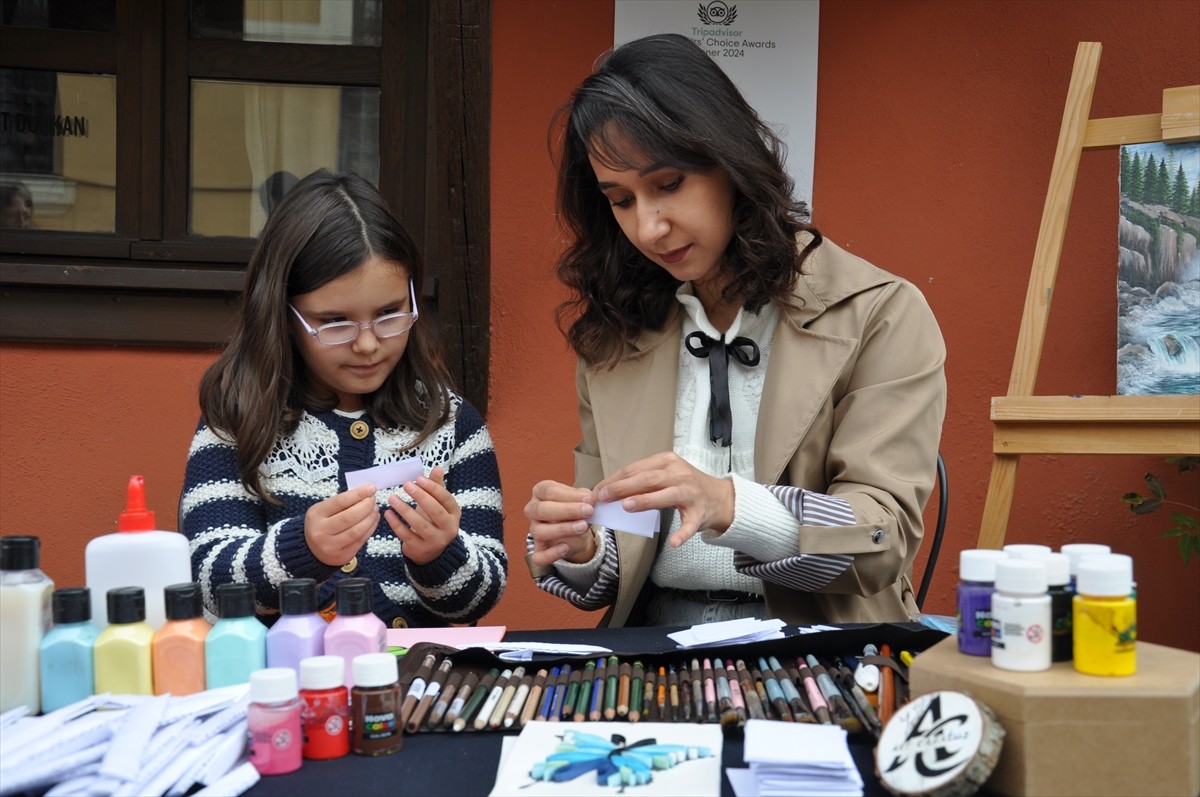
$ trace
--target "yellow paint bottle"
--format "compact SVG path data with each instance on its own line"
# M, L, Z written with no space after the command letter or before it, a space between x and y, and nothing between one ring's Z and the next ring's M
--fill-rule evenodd
M1075 670L1085 674L1107 676L1126 676L1136 673L1136 600L1131 596L1133 585L1132 560L1129 556L1110 554L1086 557L1078 566L1076 594L1073 600L1073 659Z
M152 644L154 630L145 620L146 615L144 590L139 587L122 587L109 590L106 597L109 623L96 638L94 652L95 693L101 693L153 695L152 661Z

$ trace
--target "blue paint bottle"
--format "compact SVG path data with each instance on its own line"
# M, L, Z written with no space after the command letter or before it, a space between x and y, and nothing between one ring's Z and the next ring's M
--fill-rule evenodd
M53 627L42 640L39 648L40 670L41 710L46 713L71 704L94 694L94 646L98 631L91 622L90 589L83 587L58 589L52 595Z
M249 682L251 672L266 668L266 627L256 618L253 586L247 583L230 583L217 586L218 619L207 636L205 642L205 664L206 686L210 689Z

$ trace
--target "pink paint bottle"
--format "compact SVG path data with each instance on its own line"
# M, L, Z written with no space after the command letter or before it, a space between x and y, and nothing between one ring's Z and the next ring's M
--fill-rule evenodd
M303 734L301 721L302 703L298 696L296 671L289 667L258 669L250 674L250 702L247 711L248 758L261 775L273 775L290 773L300 768L302 761Z
M345 683L354 684L352 664L354 657L362 654L386 652L386 625L372 610L372 583L368 578L345 578L336 584L336 617L329 623L324 636L324 654L340 656L344 662Z

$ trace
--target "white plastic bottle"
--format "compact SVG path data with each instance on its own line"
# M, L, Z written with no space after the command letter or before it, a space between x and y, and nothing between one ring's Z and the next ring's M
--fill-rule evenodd
M34 536L0 536L0 675L0 713L21 706L27 706L32 714L38 714L40 707L39 648L42 639L52 624L51 601L54 583L40 568L40 539Z
M192 581L189 543L183 534L155 529L155 513L146 509L143 477L135 474L129 481L126 509L118 517L118 532L94 538L86 545L85 558L86 582L91 591L93 623L103 629L107 615L106 595L110 589L135 586L144 589L147 623L155 630L165 623L164 587L174 584Z
M997 668L1019 671L1037 671L1050 669L1052 661L1052 616L1046 564L1043 560L1007 558L996 562L996 591L992 596L992 620L993 642L991 661Z

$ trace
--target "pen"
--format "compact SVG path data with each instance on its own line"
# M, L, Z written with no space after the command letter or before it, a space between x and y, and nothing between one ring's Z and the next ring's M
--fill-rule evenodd
M489 725L489 721L505 690L512 674L512 670L506 668L496 680L474 719L473 726L475 730L481 730Z
M561 715L567 692L568 683L571 676L571 665L565 664L560 668L558 677L556 681L553 699L547 719L552 722L556 722L560 720Z
M408 733L416 733L425 719L433 701L439 697L441 689L453 666L452 660L447 656L438 667L407 722L405 728Z
M519 726L523 728L528 722L532 720L539 708L548 674L547 669L539 670L531 686L518 720Z
M798 659L797 666L810 704L819 722L823 724L832 724L832 718L827 704L810 669L802 660Z
M818 686L829 707L835 721L851 733L861 732L862 727L861 723L851 710L841 691L817 658L811 654L807 654L805 659L816 680Z
M503 718L503 724L505 728L510 728L515 724L522 713L532 688L534 677L532 673L528 673L522 678L513 698L506 711Z
M510 676L505 682L503 690L487 721L487 726L492 729L498 729L503 723L504 719L515 696L516 691L525 674L525 666L518 666L512 672Z
M582 675L576 694L574 709L565 712L567 716L573 716L574 721L581 722L587 719L590 706L596 666L595 662L588 661Z
M704 722L704 707L703 674L698 658L693 658L691 662L692 696L693 714L695 721L700 722Z
M747 712L746 703L741 686L735 665L732 660L726 660L727 677L729 684L733 707L736 713L738 726L743 726L747 718Z
M754 680L744 661L740 659L736 662L735 668L739 678L746 706L747 716L752 719L765 719L766 715L760 698L754 684Z
M718 719L717 710L717 700L715 684L713 678L713 670L711 661L708 657L703 660L703 672L705 712L706 721L715 723Z
M617 716L624 717L628 716L630 705L630 684L632 676L632 665L627 661L620 664L619 671L619 684L616 711Z
M567 682L566 692L559 712L556 713L561 721L570 721L573 717L581 679L583 674L583 670L576 668L570 672Z
M604 704L607 694L608 667L606 658L599 657L596 664L596 673L592 690L590 708L587 718L593 721L599 721L604 715Z
M769 704L773 706L775 713L781 721L794 722L792 712L787 699L775 673L768 667L765 658L759 657L759 672L755 672L755 677L762 679Z
M628 718L630 722L636 722L640 719L642 702L643 675L643 664L639 661L635 661L633 667L630 700L630 705L628 713Z
M536 720L548 721L552 708L552 703L556 692L557 683L561 670L557 667L553 667L544 685L544 693L543 702L536 716Z
M895 711L894 674L890 666L880 666L880 674L878 693L878 717L882 726L886 726ZM880 646L880 656L885 659L891 658L890 646L885 643Z
M463 710L455 719L451 729L455 732L461 732L477 713L485 700L488 696L499 673L499 669L493 668L483 676L475 687Z
M603 715L606 720L612 720L616 717L617 709L618 686L620 666L618 658L614 656L610 656L607 663Z
M455 697L445 715L444 720L445 724L452 725L462 710L478 683L480 677L475 673L469 673L464 679L458 693Z
M406 728L410 716L423 695L432 676L434 668L437 663L437 654L430 653L425 656L402 702L399 717L397 717L397 727L401 729Z
M450 674L431 712L428 725L431 729L436 728L440 725L463 679L463 673L459 670L454 670Z

